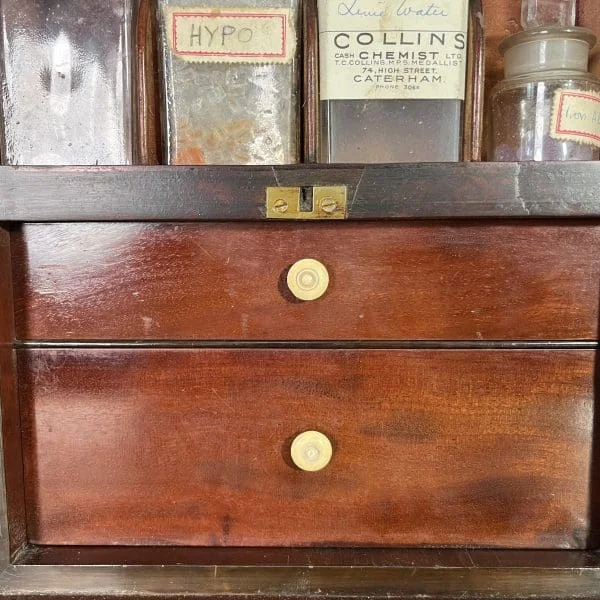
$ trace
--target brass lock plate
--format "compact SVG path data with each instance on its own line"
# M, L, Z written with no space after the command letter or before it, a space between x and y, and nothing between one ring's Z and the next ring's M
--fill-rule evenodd
M266 191L266 208L267 218L274 219L307 220L316 220L347 219L347 186L316 186L311 188L291 187L269 187ZM308 193L312 193L312 206L305 206Z

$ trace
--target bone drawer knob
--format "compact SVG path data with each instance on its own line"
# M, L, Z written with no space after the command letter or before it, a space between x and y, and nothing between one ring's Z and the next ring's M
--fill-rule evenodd
M315 300L321 297L326 291L329 285L329 275L325 266L317 260L311 259L302 259L294 264L290 269L287 276L287 281L288 287L291 292L297 299L307 301Z
M322 433L315 431L307 431L298 435L291 444L291 456L294 463L299 469L312 472L321 470L327 466L332 458L333 450L330 440Z

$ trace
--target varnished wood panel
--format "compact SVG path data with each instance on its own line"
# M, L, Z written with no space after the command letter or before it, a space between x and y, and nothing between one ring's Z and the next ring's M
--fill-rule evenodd
M318 186L345 185L349 193L348 220L390 219L489 218L591 217L600 219L600 161L588 162L573 161L561 163L464 163L351 166L347 165L255 167L72 167L68 168L0 167L0 221L176 221L211 221L265 220L265 188L271 186Z
M319 94L319 67L318 44L318 13L316 0L305 0L302 4L303 29L302 34L302 55L303 59L302 90L303 162L308 163L316 163L318 155L320 111Z
M137 61L137 143L137 164L148 165L159 164L161 153L161 129L159 94L160 77L158 71L156 46L157 34L157 25L155 17L155 6L153 0L139 0L136 32L137 38L136 53Z
M518 224L400 224L386 223L294 225L290 224L81 224L25 225L14 241L18 334L21 339L214 339L271 340L407 339L442 340L595 339L598 331L598 292L600 285L600 227L590 225ZM314 302L295 301L286 286L286 272L295 261L307 257L321 261L330 273L330 285L326 295Z
M3 488L6 487L6 503L0 498L0 569L4 558L4 553L11 555L20 549L26 541L25 522L25 504L23 490L23 475L19 412L16 385L16 357L13 347L15 336L12 278L11 272L10 231L7 227L0 227L0 429L2 436L0 443L0 471L0 496L4 494ZM8 523L8 531L5 530L5 523Z
M485 67L485 25L483 15L483 0L470 0L470 6L467 72L467 90L464 107L463 118L463 161L482 161L483 149L483 129L485 121L484 107Z
M592 428L594 351L469 351L81 350L24 350L19 352L29 540L39 544L278 545L473 545L544 548L582 548L588 535L588 497ZM331 438L335 455L326 470L310 474L295 469L288 458L292 437L308 429L318 429Z
M600 558L592 552L577 550L513 550L454 548L417 548L411 547L371 548L345 547L332 548L316 547L241 547L123 546L36 546L30 545L16 558L15 565L158 565L173 564L197 565L275 567L279 566L294 567L309 565L317 567L402 567L473 568L514 568L581 569L600 568Z
M137 598L145 600L232 600L240 599L273 600L284 598L288 600L346 600L350 598L365 600L420 600L427 598L450 600L597 600L600 583L600 570L596 568L560 567L498 567L475 568L471 566L456 568L408 566L403 568L389 567L321 567L310 565L295 567L226 567L178 565L173 566L137 567L133 566L108 568L104 566L76 567L13 566L0 576L0 594L8 600L20 600L37 597L52 600L129 600Z

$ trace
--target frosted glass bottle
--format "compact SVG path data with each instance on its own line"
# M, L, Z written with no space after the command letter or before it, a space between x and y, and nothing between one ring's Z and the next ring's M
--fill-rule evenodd
M195 0L158 0L157 14L160 32L162 111L166 163L171 164L276 164L295 163L299 161L300 104L299 75L300 59L300 21L299 0L216 0L212 3Z
M588 72L589 53L597 41L593 32L575 25L576 0L522 0L522 24L525 30L506 39L500 47L504 55L506 78L493 89L490 100L489 159L496 161L540 161L597 160L600 156L600 79Z
M136 0L3 0L0 4L2 25L1 60L3 134L2 159L4 164L19 165L112 165L132 163L134 158L134 51L133 47Z
M449 162L462 160L463 111L466 88L466 77L469 0L440 0L436 3L383 0L350 0L346 2L318 0L320 73L320 162L358 162L373 163L396 162Z

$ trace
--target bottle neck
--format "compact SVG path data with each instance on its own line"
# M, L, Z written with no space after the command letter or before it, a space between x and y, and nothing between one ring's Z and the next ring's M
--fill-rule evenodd
M563 70L587 72L590 50L595 44L596 39L593 33L584 28L540 28L519 33L507 39L501 46L501 50L504 54L505 68L505 74L507 78L523 75L548 71Z

